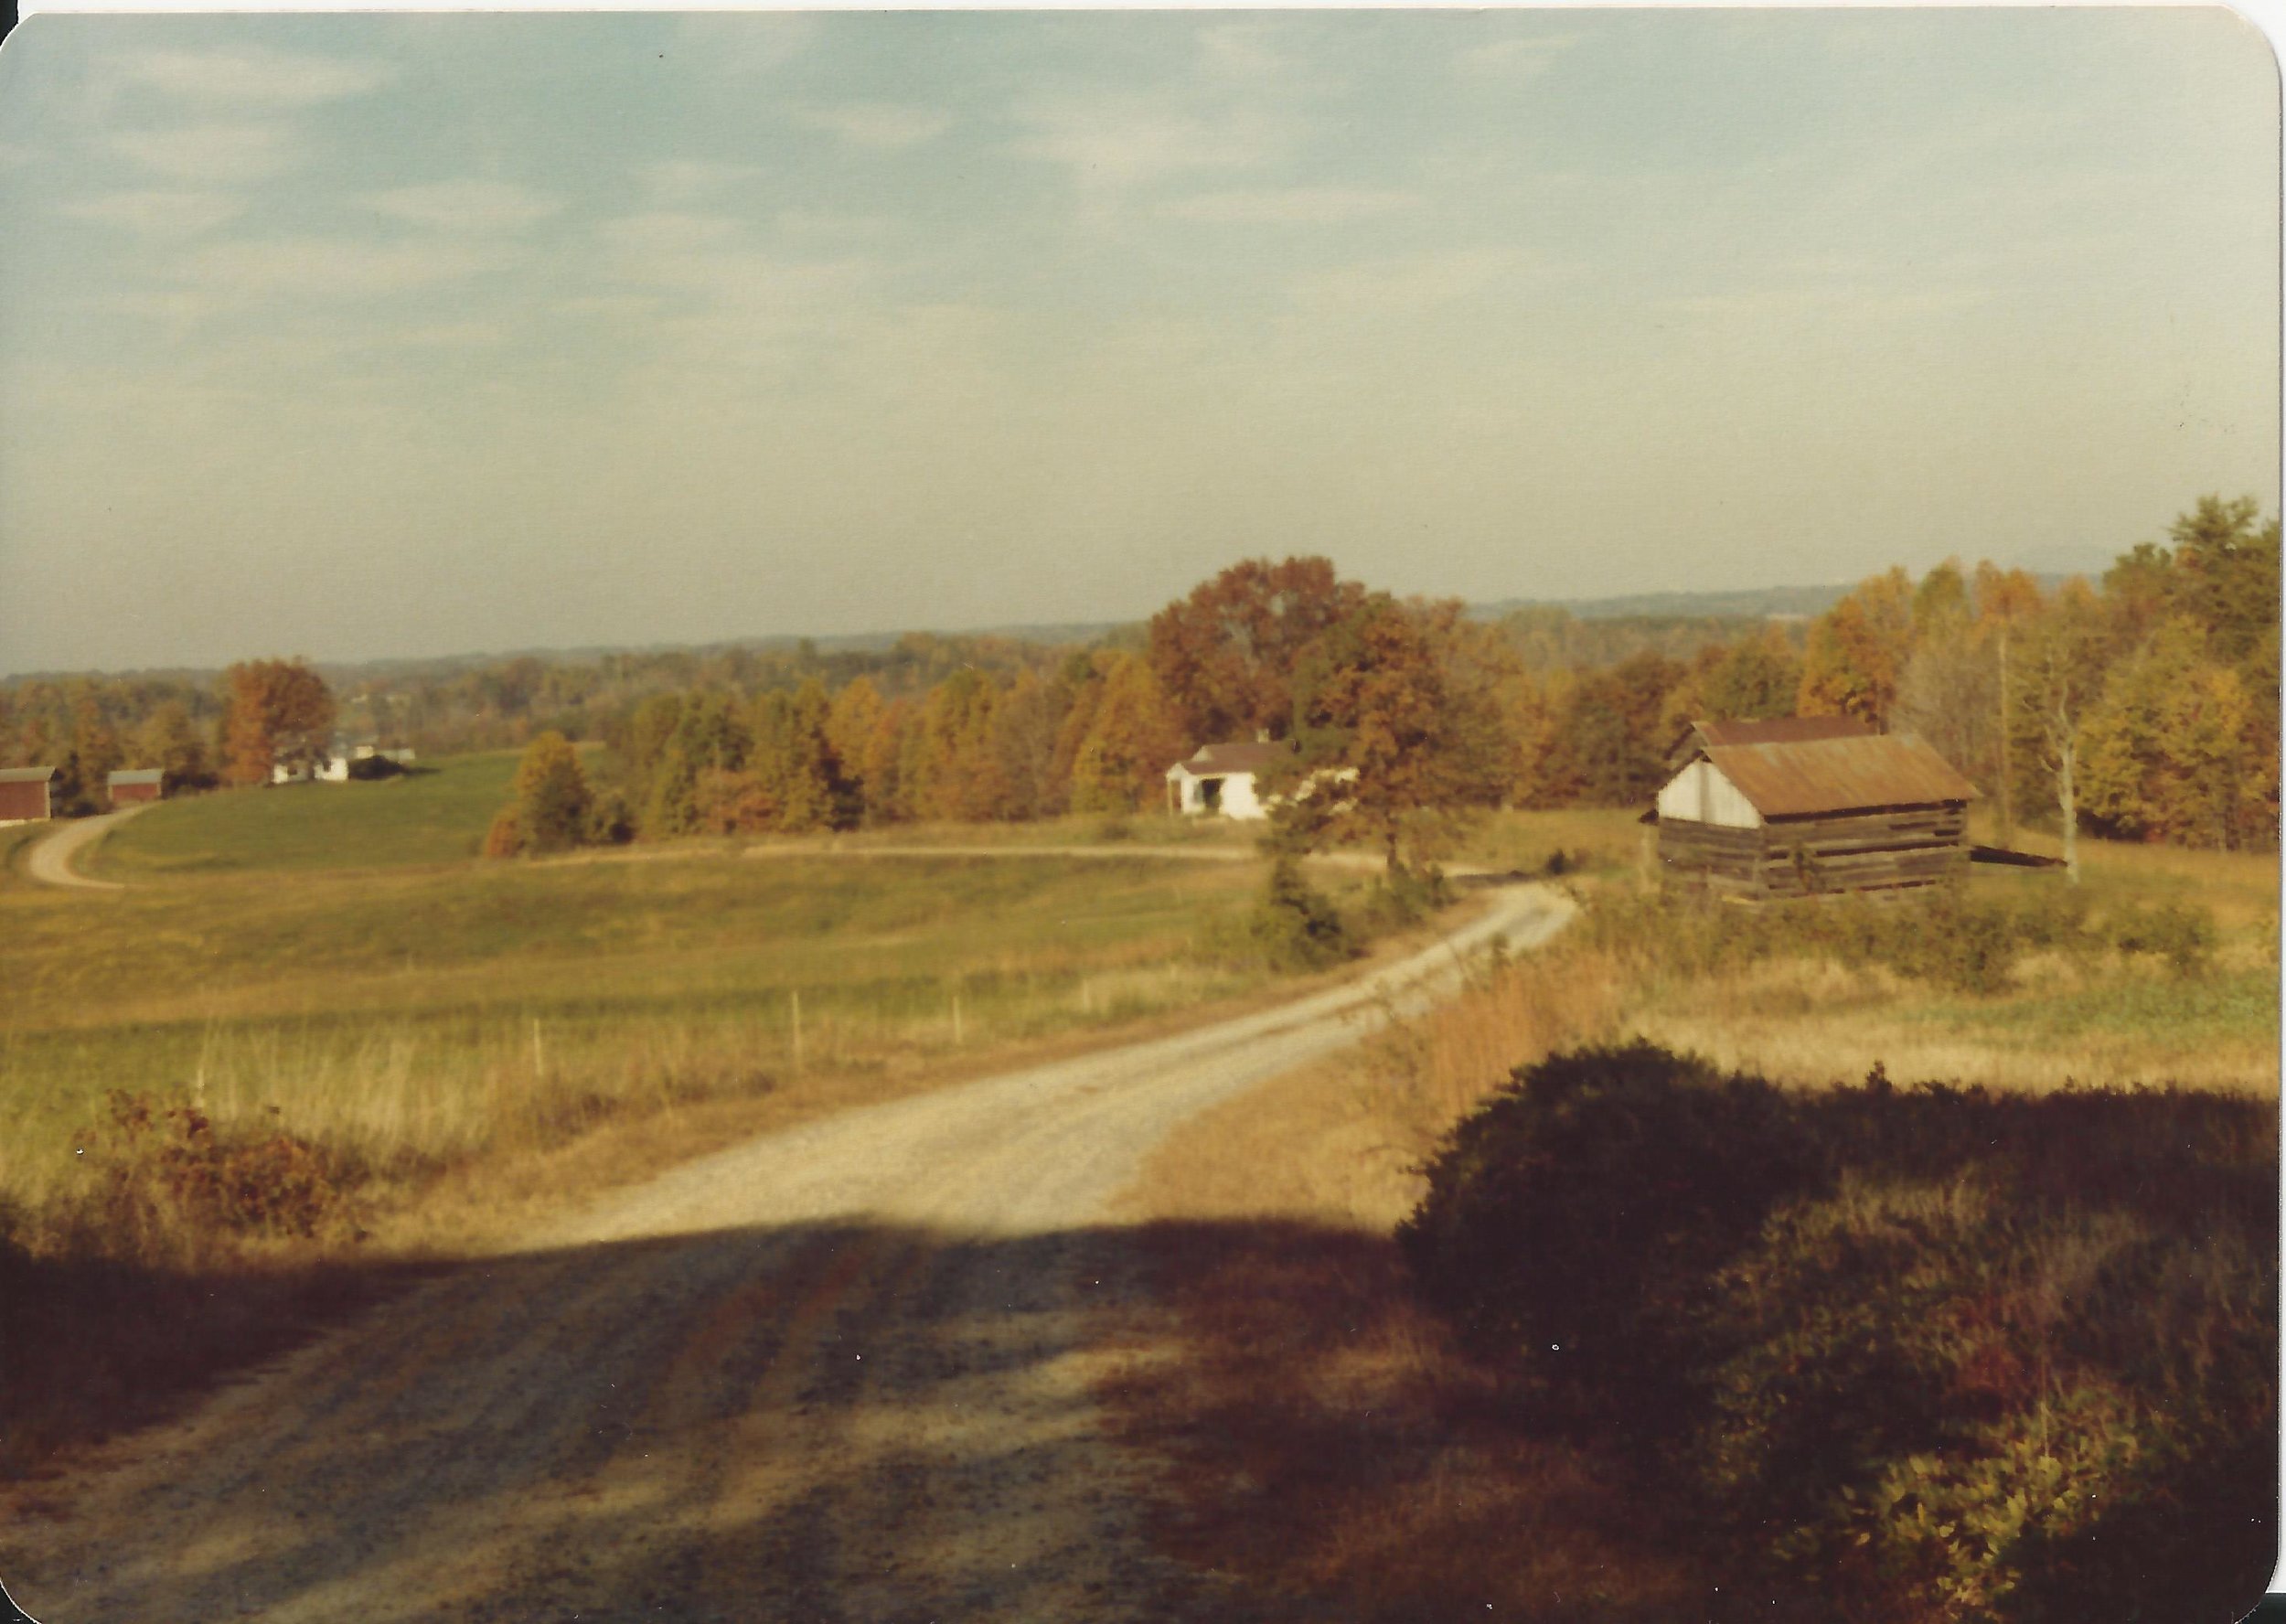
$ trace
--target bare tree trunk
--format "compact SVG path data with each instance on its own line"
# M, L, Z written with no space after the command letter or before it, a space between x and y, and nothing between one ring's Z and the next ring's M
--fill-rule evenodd
M2000 798L1999 821L1999 844L2003 849L2013 848L2013 778L2010 733L2010 702L2009 633L2007 622L2003 619L1999 629L2000 672L1999 677L2000 720L1999 743L2000 758L1999 785Z
M2065 724L2058 748L2058 799L2061 817L2064 858L2068 879L2076 886L2081 879L2078 854L2076 786L2075 781L2076 743L2067 719L2058 715Z

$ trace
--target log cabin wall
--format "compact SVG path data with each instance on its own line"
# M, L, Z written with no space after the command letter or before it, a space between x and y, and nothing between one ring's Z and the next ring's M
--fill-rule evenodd
M1968 858L1966 805L1952 803L1935 807L1885 808L1771 820L1759 829L1736 829L1662 817L1659 826L1659 856L1667 882L1694 885L1723 894L1759 898L1779 898L1916 887L1939 883L1963 872Z

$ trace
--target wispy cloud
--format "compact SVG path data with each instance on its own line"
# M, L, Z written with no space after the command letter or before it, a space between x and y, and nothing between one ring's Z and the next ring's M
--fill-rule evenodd
M1397 190L1318 187L1215 191L1171 199L1162 204L1158 212L1169 218L1206 223L1330 224L1385 216L1418 208L1422 200L1416 194Z
M64 213L156 240L179 240L201 234L230 220L243 211L244 204L235 198L210 191L119 191L64 205Z
M115 69L123 80L154 88L183 100L205 103L250 104L283 108L306 107L373 91L388 80L389 68L377 62L255 48L225 50L140 52L123 59Z
M185 263L190 279L238 294L258 295L297 295L313 299L354 300L410 292L463 280L503 265L509 257L497 247L447 240L375 240L357 238L307 236L220 243L201 251Z
M431 229L461 233L515 232L561 210L561 200L506 183L470 178L394 189L374 195L366 199L372 208L389 216Z
M1491 42L1462 51L1456 59L1455 68L1463 77L1512 82L1538 78L1552 69L1560 58L1581 41L1579 34L1521 36Z
M1117 187L1147 184L1184 173L1249 167L1289 150L1294 137L1289 125L1268 112L1242 106L1222 116L1207 116L1155 98L1071 95L1036 100L1016 113L1030 133L1015 144L1019 155L1063 165L1085 187Z
M182 181L223 186L265 180L296 166L296 157L283 130L273 125L218 123L126 132L112 137L112 149L153 170Z
M664 207L673 208L704 200L758 173L753 166L692 159L668 159L644 166L636 172L653 200Z
M797 122L834 134L856 145L877 151L898 151L932 141L947 130L951 122L945 113L924 107L887 102L852 102L803 107L792 112Z

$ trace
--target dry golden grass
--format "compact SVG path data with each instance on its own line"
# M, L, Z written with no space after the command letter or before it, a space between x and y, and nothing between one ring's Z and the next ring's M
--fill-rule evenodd
M1694 1601L1687 1571L1637 1512L1622 1469L1586 1448L1527 1435L1496 1407L1490 1384L1411 1297L1390 1232L1421 1194L1415 1168L1444 1130L1515 1066L1608 1031L1617 989L1608 963L1580 956L1507 966L1427 1015L1394 1023L1355 1051L1279 1078L1185 1125L1152 1156L1119 1213L1143 1228L1154 1298L1119 1328L1130 1358L1104 1393L1123 1437L1164 1460L1178 1507L1158 1531L1167 1548L1267 1590L1380 1620L1523 1613L1544 1619L1666 1620L1689 1613Z

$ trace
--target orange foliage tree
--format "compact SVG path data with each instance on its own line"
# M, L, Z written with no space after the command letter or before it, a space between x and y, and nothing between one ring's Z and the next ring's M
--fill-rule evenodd
M321 760L336 712L334 697L323 680L303 659L259 660L232 665L225 673L226 699L225 746L227 775L233 784L248 785L268 783L278 765L299 766Z

